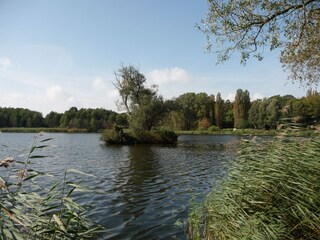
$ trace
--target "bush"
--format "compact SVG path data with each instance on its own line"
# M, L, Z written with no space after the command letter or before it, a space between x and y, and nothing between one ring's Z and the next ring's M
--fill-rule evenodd
M41 134L34 139L36 139L25 162L17 162L14 158L8 157L0 161L0 167L6 167L8 172L5 178L0 176L0 191L1 195L0 202L0 239L94 239L102 229L100 226L94 226L92 221L85 217L86 210L72 199L72 193L76 191L90 191L74 182L68 181L69 174L81 174L88 175L73 169L66 170L63 179L55 183L49 189L45 189L34 181L37 177L49 177L46 173L40 172L30 168L31 160L36 160L47 156L34 153L38 150L48 147L47 142L52 139L41 139Z
M282 239L319 239L320 233L320 177L319 173L320 165L320 138L309 139L279 138L269 143L263 142L248 141L244 142L239 155L230 170L228 176L222 183L220 188L212 190L201 207L196 208L189 214L190 238L195 239L203 238L208 239Z
M208 130L210 132L215 132L220 131L220 128L217 126L213 125L209 127Z
M175 132L167 130L142 131L137 131L127 130L125 131L114 128L113 130L109 130L105 131L102 135L102 140L106 142L108 144L118 144L122 145L139 144L173 144L177 142L178 136Z

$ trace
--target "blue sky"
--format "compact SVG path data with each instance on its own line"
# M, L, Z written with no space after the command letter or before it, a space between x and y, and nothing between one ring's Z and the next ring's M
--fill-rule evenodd
M178 96L186 92L204 92L215 95L220 91L224 99L231 99L238 88L249 90L251 99L289 94L299 97L305 95L305 90L287 80L287 75L283 70L279 61L279 52L266 52L264 61L260 62L251 59L245 67L240 64L239 57L235 54L231 60L221 65L216 65L216 55L205 53L205 36L195 26L205 15L208 7L206 0L165 0L161 1L149 0L35 0L0 0L0 107L21 107L42 112L44 115L52 111L63 112L73 106L80 108L104 108L117 111L116 102L118 98L117 93L112 84L114 73L123 65L136 65L146 77L149 85L155 84L159 85L159 93L167 99Z

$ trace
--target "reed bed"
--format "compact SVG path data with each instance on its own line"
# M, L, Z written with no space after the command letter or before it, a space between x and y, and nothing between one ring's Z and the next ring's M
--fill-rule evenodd
M92 239L97 239L100 233L104 231L102 227L97 225L86 216L87 212L87 208L74 200L73 195L74 192L87 192L88 195L95 192L81 185L81 178L94 177L74 169L65 169L63 180L44 172L40 172L32 168L32 161L41 161L41 159L49 157L42 151L49 146L50 138L45 138L41 133L36 136L33 144L30 150L26 155L24 161L19 161L13 156L3 158L0 163L0 239L6 240L53 239L75 239L79 240ZM47 187L36 182L45 179L46 183L49 177L53 179L52 185ZM1 145L2 149L9 146Z
M243 141L237 160L233 164L226 179L222 181L220 186L211 192L201 206L194 207L189 216L188 234L190 239L232 239L236 240L243 239L267 240L278 239L284 240L305 239L320 239L320 138L299 138L275 137L271 142Z

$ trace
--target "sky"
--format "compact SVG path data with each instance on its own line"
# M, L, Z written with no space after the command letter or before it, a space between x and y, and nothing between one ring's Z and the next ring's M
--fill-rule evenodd
M117 111L118 94L112 83L115 79L114 74L122 66L134 65L146 76L148 86L157 83L160 94L167 100L187 92L204 93L216 95L219 91L223 98L233 100L236 89L249 90L251 99L290 94L296 97L305 96L306 89L300 87L298 83L294 84L287 80L288 75L281 67L279 59L279 51L265 53L264 61L249 60L246 66L241 65L239 56L233 55L230 61L216 65L216 55L205 51L206 38L204 34L196 28L196 24L200 24L209 7L206 0L80 0L0 0L0 107L19 107L41 112L45 115L52 111L63 112L74 106L78 108L102 108Z

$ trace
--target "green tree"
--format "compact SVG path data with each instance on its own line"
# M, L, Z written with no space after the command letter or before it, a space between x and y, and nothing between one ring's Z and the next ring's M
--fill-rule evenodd
M278 48L282 49L280 59L284 67L290 71L292 79L301 83L314 84L319 83L320 67L320 52L319 48L320 30L320 5L319 0L262 0L240 0L236 1L232 0L221 1L217 0L209 0L209 10L199 29L205 33L208 41L208 51L218 52L218 62L222 62L229 59L231 54L236 50L240 52L242 64L252 56L259 60L263 60L263 52L267 46L271 50ZM214 40L217 44L213 46L212 35L214 36Z
M223 109L224 101L222 100L220 92L218 92L216 98L214 110L215 110L215 115L214 113L215 119L215 124L220 128L222 128L223 116Z
M250 108L248 115L249 124L255 128L256 129L260 128L259 127L259 107L261 103L261 101L262 100L258 99L254 101L253 101Z
M118 91L121 98L121 102L119 103L119 107L125 109L130 116L132 108L136 105L140 105L142 100L143 100L144 96L156 96L157 91L156 86L153 85L150 89L145 87L146 79L144 75L140 73L138 69L131 65L132 66L122 66L115 74L115 80L114 85Z
M129 126L134 130L137 132L145 131L149 131L153 128L152 127L156 126L163 117L165 111L163 107L164 106L162 97L160 97L149 95L145 95L141 100L140 105L135 105L132 109L131 115L129 119Z
M52 111L48 114L47 114L44 120L46 126L51 127L59 127L62 114Z
M313 91L310 93L306 95L305 101L307 112L307 113L309 117L312 121L316 121L320 120L320 95L317 91Z
M234 104L234 127L237 128L244 128L248 127L248 114L250 107L250 100L249 93L247 90L243 91L242 89L238 89L236 93Z
M187 130L196 129L197 125L198 113L195 103L196 103L196 94L194 93L189 93L186 93L179 96L176 100L183 115L184 123L184 128Z
M278 124L280 117L280 108L279 99L276 97L274 97L269 99L269 104L266 109L266 124L272 128L276 128Z
M233 108L234 104L229 100L225 100L223 106L223 114L222 127L225 128L232 128L234 125L234 113Z
M123 106L129 116L129 126L135 130L140 131L149 130L158 123L164 111L163 104L163 98L157 95L157 89L155 85L154 85L149 88L145 86L146 80L145 76L141 73L133 66L127 66L129 67L122 66L115 75L116 81L115 79L114 85L117 89L121 98L120 106Z

